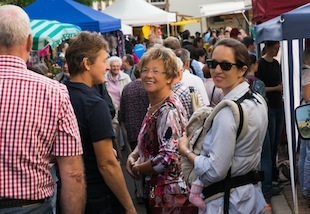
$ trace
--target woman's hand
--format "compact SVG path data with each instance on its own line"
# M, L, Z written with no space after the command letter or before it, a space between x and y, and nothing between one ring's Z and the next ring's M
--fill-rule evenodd
M283 87L282 83L280 84L277 86L276 85L276 90L282 92L283 91Z
M135 163L133 164L138 165L141 163L140 156L135 162Z
M139 157L132 167L132 171L136 178L139 178L137 179L141 178L141 176L139 166L141 163L140 159Z
M189 148L189 141L187 137L185 132L183 132L183 134L181 138L179 138L178 147L178 149L181 155L184 156L186 152Z
M133 152L128 156L126 164L126 169L129 174L135 179L139 179L139 176L136 175L133 170L133 166L134 166L138 158L134 158L136 157L135 152Z

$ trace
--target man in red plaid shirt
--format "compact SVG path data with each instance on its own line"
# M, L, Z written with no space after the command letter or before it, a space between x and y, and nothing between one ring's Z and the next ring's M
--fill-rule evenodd
M12 5L0 6L0 137L0 213L52 213L51 197L54 191L53 182L50 170L49 163L52 157L56 157L61 179L61 190L60 199L63 213L83 213L85 201L85 187L81 140L77 122L66 87L55 81L26 69L26 64L32 45L32 39L29 16L20 8Z

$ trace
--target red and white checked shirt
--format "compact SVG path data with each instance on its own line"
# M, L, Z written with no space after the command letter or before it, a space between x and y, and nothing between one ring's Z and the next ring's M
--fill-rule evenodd
M82 148L78 125L73 109L70 102L68 91L64 85L28 70L25 63L21 58L10 56L0 55L0 198L7 198L36 200L50 197L53 193L53 183L51 175L49 171L49 163L51 155L56 156L73 156L82 154Z

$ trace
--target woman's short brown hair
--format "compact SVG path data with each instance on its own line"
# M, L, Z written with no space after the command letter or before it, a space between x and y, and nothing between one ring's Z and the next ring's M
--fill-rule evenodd
M67 61L69 72L71 76L74 76L85 71L83 60L84 58L88 58L89 62L93 64L98 56L98 52L101 50L104 50L108 52L108 44L104 38L103 37L103 36L95 32L90 33L92 32L83 31L71 40L71 42L68 48L67 48L65 57Z
M154 47L150 48L147 52L143 54L142 58L141 58L139 63L141 69L147 65L150 61L155 60L159 60L163 61L164 65L165 72L168 79L171 78L173 79L177 77L178 73L178 68L176 58L176 56L173 51L169 48L164 47L160 46L162 47Z

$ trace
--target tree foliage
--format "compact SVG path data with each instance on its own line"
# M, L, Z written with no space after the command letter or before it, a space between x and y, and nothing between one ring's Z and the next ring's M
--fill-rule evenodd
M1 0L0 3L0 5L11 4L17 5L21 7L24 7L36 1L34 0ZM93 5L91 4L96 0L74 0L82 4L89 6Z
M8 4L12 4L20 6L20 7L24 7L34 2L36 0L1 0L0 5Z
M94 1L95 0L74 0L82 4L89 6L91 6Z

